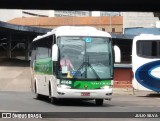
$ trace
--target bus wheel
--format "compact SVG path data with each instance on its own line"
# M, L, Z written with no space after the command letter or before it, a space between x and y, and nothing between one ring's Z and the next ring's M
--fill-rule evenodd
M36 84L35 82L35 98L37 99L41 99L41 95L37 93L37 89Z
M57 102L57 98L53 97L52 97L51 84L49 82L49 95L50 101L51 103L56 105L58 101Z
M36 93L36 99L41 99L41 95Z
M103 101L105 100L101 99L96 99L95 101L97 106L102 106L103 105Z
M52 104L57 104L58 102L57 98L53 97L50 98L52 99L50 99Z

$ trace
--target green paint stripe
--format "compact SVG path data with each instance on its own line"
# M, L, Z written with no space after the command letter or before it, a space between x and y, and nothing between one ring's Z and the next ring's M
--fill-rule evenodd
M60 84L63 84L71 86L72 88L79 89L86 89L84 88L91 89L98 89L104 86L110 86L111 84L111 80L107 80L95 81L88 81L82 80L84 81L74 80L62 80L61 79Z

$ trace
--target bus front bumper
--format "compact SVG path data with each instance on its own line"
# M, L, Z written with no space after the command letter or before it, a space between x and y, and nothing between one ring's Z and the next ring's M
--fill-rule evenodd
M107 89L103 89L89 90L71 89L67 89L57 88L57 93L55 97L58 98L69 98L78 99L76 98L83 99L102 99L111 100L112 92L112 88Z

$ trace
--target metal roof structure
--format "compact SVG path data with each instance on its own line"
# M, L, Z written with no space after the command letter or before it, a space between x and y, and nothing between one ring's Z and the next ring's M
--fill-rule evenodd
M25 48L24 50L25 52L20 51L18 52L22 52L23 56L24 54L26 60L29 60L30 49L32 40L37 36L40 35L44 34L51 30L52 29L41 28L37 27L23 26L10 24L3 22L0 21L0 44L1 52L0 50L2 57L6 57L11 58L16 55L14 54L13 53L14 49L17 47L17 43L24 43Z
M121 34L115 34L111 33L112 38L115 39L119 39L128 40L132 40L133 39L135 35Z
M20 38L22 39L28 37L33 38L37 36L37 35L41 35L45 33L46 33L52 29L43 28L35 27L23 26L19 25L15 25L0 21L0 43L6 40L3 38L9 38L10 35L14 35L14 38Z
M133 36L141 34L149 34L160 35L160 28L142 28L138 27L140 28L125 28L124 33L129 36Z
M36 27L24 26L11 24L4 22L0 21L0 31L16 31L25 32L40 33L46 33L52 29L42 28Z
M9 33L14 34L14 36L21 36L25 35L34 36L33 38L37 37L36 36L45 34L53 29L45 28L35 27L27 26L17 25L11 24L4 22L0 21L0 40L5 37L9 36ZM134 35L126 34L115 34L111 33L112 38L115 39L127 39L125 40L131 39L129 40L133 39Z
M28 60L30 55L30 53L29 55L30 50L29 46L30 48L31 43L35 37L46 34L47 33L54 29L43 28L27 26L15 25L3 22L0 22L0 44L7 44L7 46L5 50L4 50L6 53L8 58L12 58L12 54L14 56L13 50L15 46L12 46L17 44L15 43L24 43L25 45L25 59ZM114 44L118 44L121 48L122 52L124 52L128 49L129 54L127 55L130 55L130 51L132 43L132 41L134 37L134 35L115 34L111 33L112 39Z
M9 32L16 33L18 33L20 35L27 34L32 35L37 35L35 36L40 35L41 35L46 33L52 30L53 29L45 28L35 27L27 26L17 25L11 24L4 22L0 21L0 38L1 38L6 35L8 36ZM115 34L111 33L112 38L123 39L133 39L134 35L126 34Z

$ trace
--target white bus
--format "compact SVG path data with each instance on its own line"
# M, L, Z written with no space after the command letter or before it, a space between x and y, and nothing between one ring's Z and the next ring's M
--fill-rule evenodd
M140 90L144 90L151 91L160 92L160 35L142 34L138 36L137 36L133 39L132 58L132 65L134 76L132 83L134 89Z
M56 104L59 99L71 98L72 99L95 99L96 105L102 105L104 100L105 99L110 101L112 93L113 77L113 63L112 44L111 35L106 32L100 31L93 27L81 27L67 26L63 26L52 30L52 31L44 35L36 37L33 41L32 46L32 57L31 64L33 75L32 84L34 92L37 96L38 99L40 95L50 96L51 103Z

